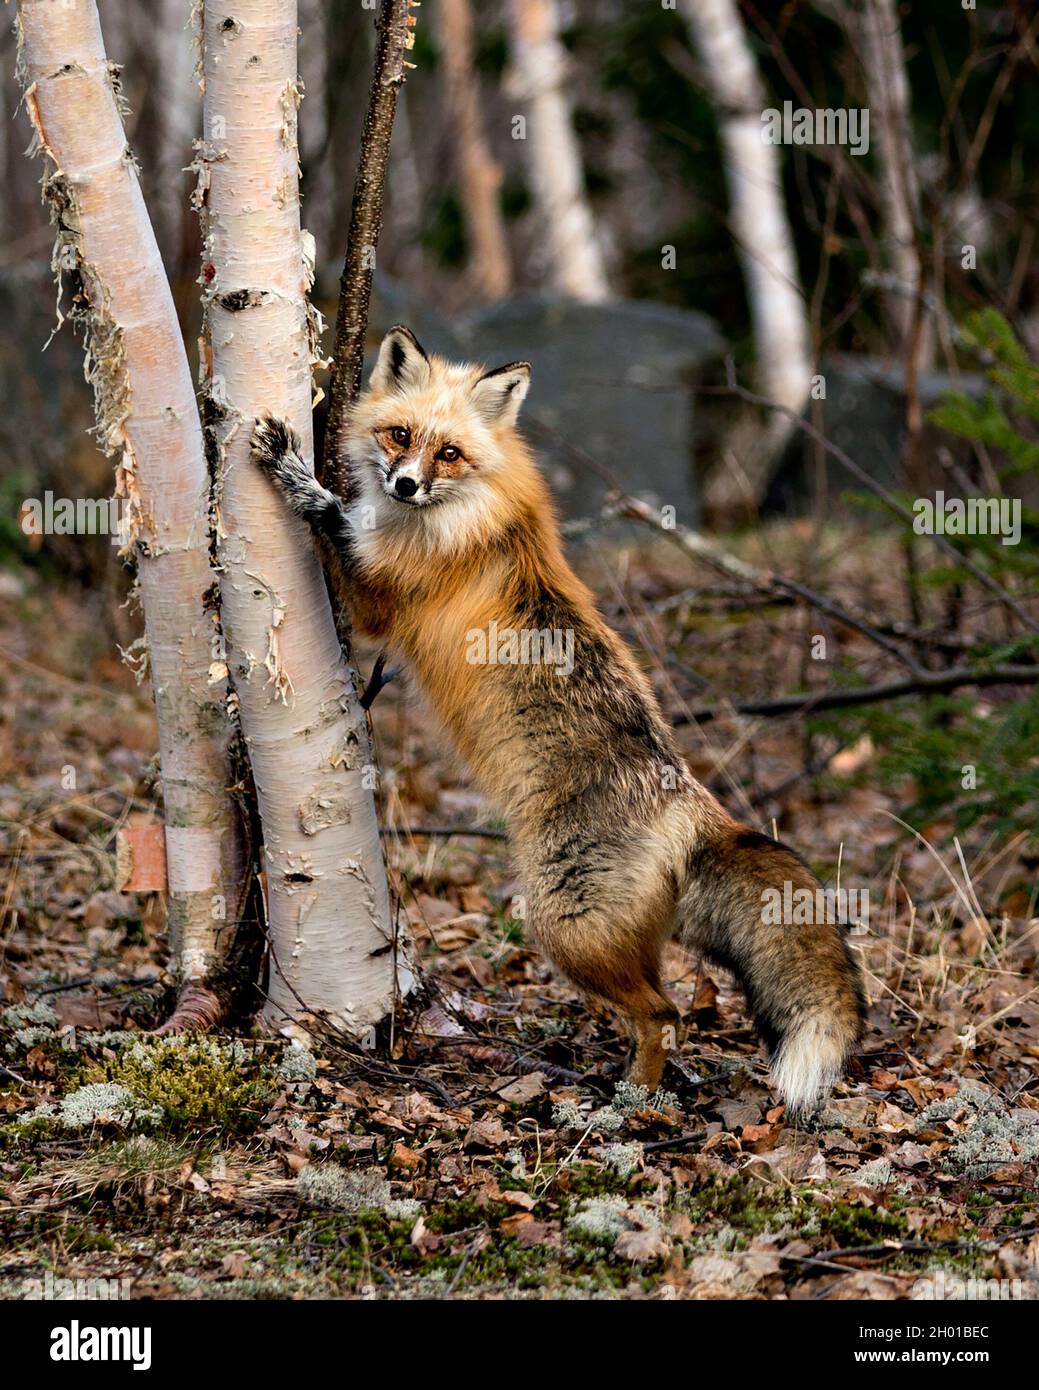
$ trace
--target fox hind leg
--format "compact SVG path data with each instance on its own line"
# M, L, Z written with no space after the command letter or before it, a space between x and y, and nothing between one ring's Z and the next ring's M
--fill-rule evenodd
M584 923L542 917L537 924L537 933L546 951L558 967L581 989L608 1002L625 1018L633 1038L634 1050L627 1074L629 1081L652 1092L658 1088L669 1050L676 1045L680 1026L680 1013L661 987L660 962L662 943L657 934L634 934L622 925L601 920Z
M634 1037L635 1045L634 1055L628 1070L628 1078L633 1084L642 1086L652 1093L658 1089L669 1051L676 1046L679 1034L680 1016L677 1009L659 986L648 981L642 981L639 990L617 1001L617 1007L626 1017Z

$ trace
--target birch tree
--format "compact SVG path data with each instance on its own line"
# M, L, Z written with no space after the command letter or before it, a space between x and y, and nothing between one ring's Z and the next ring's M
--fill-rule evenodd
M255 420L270 413L291 423L312 460L311 367L317 348L318 322L306 303L312 273L300 227L297 136L297 12L295 0L206 0L203 12L204 137L197 157L204 242L202 278L208 323L207 411L219 482L217 502L222 608L230 668L263 821L271 955L268 1019L277 1024L304 1008L325 1011L355 1036L385 1016L394 1001L396 952L372 790L374 770L365 721L337 637L323 576L302 524L290 514L248 457Z
M894 283L886 296L887 311L899 340L914 357L914 371L931 363L934 347L933 324L921 301L925 263L918 235L921 215L920 189L916 173L910 127L911 99L898 13L894 0L840 0L836 7L859 58L864 77L880 178L883 241Z
M537 213L546 242L546 256L552 288L584 302L601 302L609 298L609 286L603 257L586 193L581 159L567 95L568 59L559 37L555 0L509 0L508 13L511 38L512 88L526 109L523 148Z
M766 104L765 91L734 0L680 0L681 9L701 61L703 80L716 108L729 199L730 221L743 271L752 323L759 388L771 401L799 413L807 400L812 372L808 319L799 282L794 246L784 200L779 148L763 141L761 116ZM762 492L771 460L790 430L789 422L777 414L767 435L744 462L747 484L755 495ZM714 502L722 507L729 498L724 476Z
M495 300L506 296L512 283L507 235L500 203L502 172L486 144L479 104L479 91L473 64L473 22L470 0L438 0L439 61L443 71L454 136L455 159L470 250L470 277L481 298Z
M67 277L74 289L70 318L84 332L87 378L94 390L99 443L115 461L117 494L124 499L128 550L135 558L145 622L146 654L157 713L164 804L169 916L174 964L182 982L180 1021L213 1018L216 1001L203 987L221 958L245 878L242 835L228 789L231 782L223 683L209 678L217 632L211 592L214 578L209 559L207 472L194 390L174 306L123 128L118 103L118 69L107 59L95 0L68 6L48 0L18 0L17 20L24 101L45 166L42 187L56 230L53 264L59 281Z

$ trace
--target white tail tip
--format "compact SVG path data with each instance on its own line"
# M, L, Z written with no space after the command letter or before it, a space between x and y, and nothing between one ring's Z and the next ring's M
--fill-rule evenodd
M844 1069L848 1046L837 1020L815 1017L803 1019L785 1036L772 1061L771 1069L774 1083L783 1098L792 1117L809 1115L815 1112L826 1099Z

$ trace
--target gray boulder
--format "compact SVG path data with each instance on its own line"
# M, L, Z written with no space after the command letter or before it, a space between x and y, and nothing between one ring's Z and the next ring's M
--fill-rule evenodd
M835 355L823 363L827 394L823 406L822 433L887 489L897 491L905 488L906 408L903 367L885 359L863 356ZM773 478L765 505L766 513L800 514L809 507L818 487L816 445L799 430L793 435ZM926 469L931 489L949 486L948 462L969 463L971 445L925 423L921 446L921 462ZM927 371L919 377L919 393L924 414L937 406L949 391L959 391L977 400L983 396L988 384L982 374L963 372L955 380L945 371ZM826 494L832 504L847 494L862 494L868 490L828 453L824 458Z

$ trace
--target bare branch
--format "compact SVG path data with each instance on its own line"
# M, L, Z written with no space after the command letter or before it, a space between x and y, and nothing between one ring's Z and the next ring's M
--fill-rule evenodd
M342 496L348 491L345 439L349 414L360 392L376 249L381 230L384 189L398 93L406 74L405 52L413 46L411 0L382 0L377 21L378 40L374 70L355 183L346 255L340 283L323 470L324 483Z
M673 715L671 721L675 725L710 722L729 711L744 715L778 715L857 706L885 701L916 693L944 693L966 686L984 687L1002 684L1035 684L1039 679L1039 666L1001 665L985 669L958 668L939 671L922 670L918 676L859 688L790 695L774 699L698 707L688 712L680 711Z

